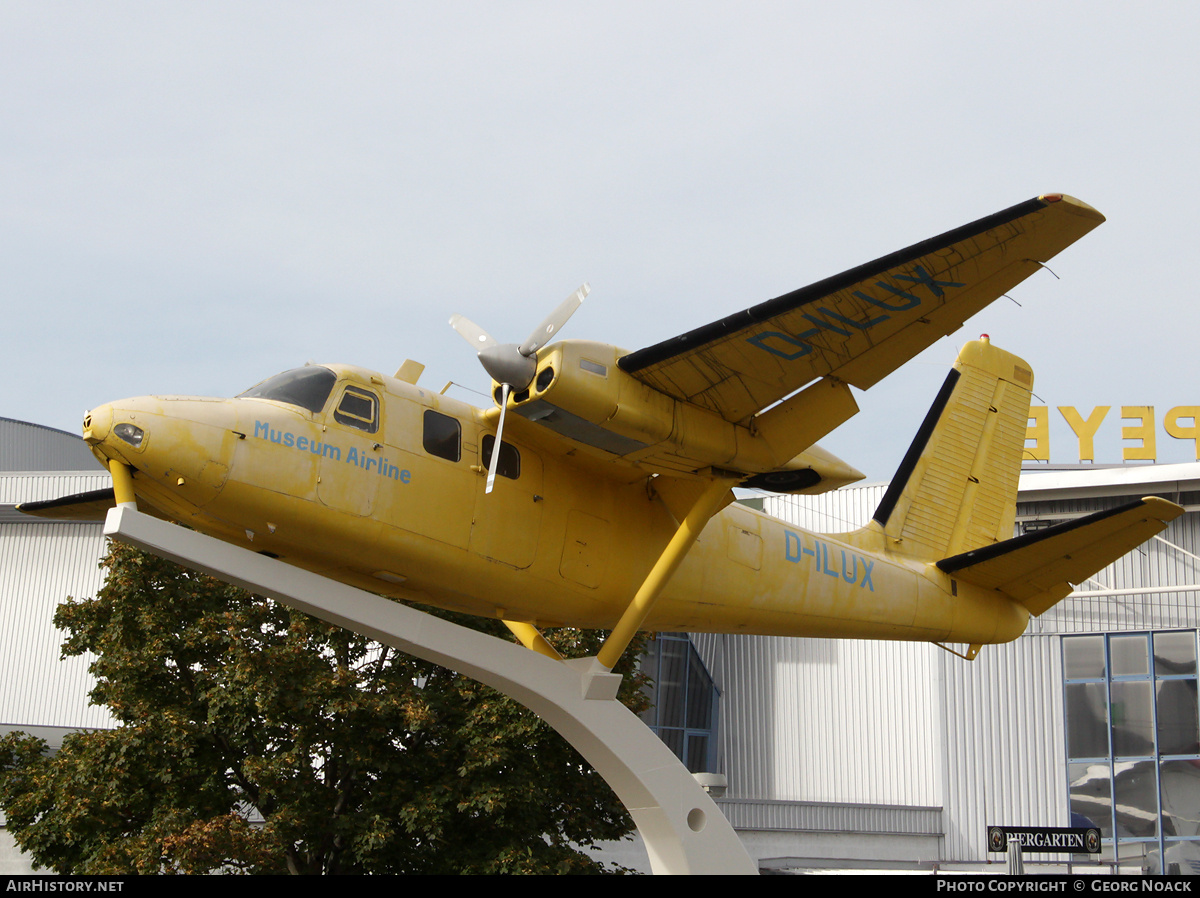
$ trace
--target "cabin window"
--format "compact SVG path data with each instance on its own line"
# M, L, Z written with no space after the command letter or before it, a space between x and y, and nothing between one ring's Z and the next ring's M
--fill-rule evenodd
M271 377L239 395L237 398L258 398L277 401L298 406L314 413L321 411L331 393L336 380L335 374L327 368L315 366L293 369Z
M334 412L335 421L373 434L378 430L379 420L379 406L377 397L373 393L354 386L347 386L339 403Z
M506 442L502 442L499 457L498 475L511 479L518 479L520 475L520 455L516 447ZM492 455L495 443L495 436L488 434L482 438L481 451L484 467L490 471Z
M461 459L461 426L458 420L431 410L426 410L424 414L423 431L423 449L431 455L456 462Z

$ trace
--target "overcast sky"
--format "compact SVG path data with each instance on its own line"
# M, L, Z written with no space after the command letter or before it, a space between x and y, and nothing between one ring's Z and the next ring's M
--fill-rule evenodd
M269 375L309 360L354 363L392 373L407 356L427 364L424 382L486 389L486 376L446 319L460 311L503 339L518 340L584 280L594 292L563 334L638 349L1039 194L1065 191L1094 205L1110 219L1054 262L1005 298L860 399L862 413L823 444L877 481L890 477L962 342L982 333L1031 362L1045 405L1156 405L1160 461L1194 460L1194 448L1162 433L1161 415L1174 405L1200 404L1196 289L1198 7L1182 3L301 3L5 3L0 6L0 278L4 311L1 415L78 432L82 411L97 403L147 393L233 395ZM1116 408L1097 438L1098 461L1121 460ZM1052 416L1054 460L1074 461L1070 432Z

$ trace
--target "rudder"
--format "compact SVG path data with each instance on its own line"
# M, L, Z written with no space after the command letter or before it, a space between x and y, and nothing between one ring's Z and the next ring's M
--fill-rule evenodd
M1024 448L1033 376L1030 367L1019 357L995 347L985 337L964 346L873 517L886 534L888 551L933 561L1012 538L1020 466Z

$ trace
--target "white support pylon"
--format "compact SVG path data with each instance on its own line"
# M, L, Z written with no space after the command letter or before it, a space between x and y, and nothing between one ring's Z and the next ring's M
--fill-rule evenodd
M596 768L631 814L645 844L655 874L755 874L757 870L729 822L678 759L634 714L613 698L587 698L595 678L586 664L561 663L519 646L440 619L392 601L124 507L109 510L104 534L273 599L402 651L463 673L509 696L534 711L562 735Z

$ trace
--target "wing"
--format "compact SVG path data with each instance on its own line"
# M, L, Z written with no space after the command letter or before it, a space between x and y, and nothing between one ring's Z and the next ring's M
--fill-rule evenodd
M1039 615L1072 592L1072 587L1129 552L1163 529L1184 511L1179 505L1157 497L1149 497L945 559L937 563L937 568L984 588L1000 590L1020 602L1034 615Z
M1026 202L794 292L776 298L680 336L622 357L617 364L626 372L658 391L716 412L726 421L740 423L818 377L829 376L865 390L1039 269L1042 264L1105 220L1099 212L1081 201L1063 195L1046 195Z
M51 520L87 523L104 522L108 511L116 506L115 490L110 487L97 490L46 500L26 502L16 506L16 511L24 514ZM147 502L140 502L138 510L163 520L172 520L168 516Z
M108 510L116 505L115 494L113 488L107 488L48 500L28 502L16 506L16 510L24 514L54 520L84 522L103 522Z

